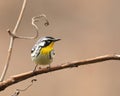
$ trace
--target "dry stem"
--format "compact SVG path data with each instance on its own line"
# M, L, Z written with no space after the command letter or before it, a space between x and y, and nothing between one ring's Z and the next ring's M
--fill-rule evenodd
M48 22L47 18L45 14L42 14L38 16L34 16L32 19L32 25L35 29L36 34L34 34L36 35L32 37L18 36L17 35L12 33L8 28L8 31L9 35L10 35L15 38L22 39L31 39L29 40L33 39L36 39L38 37L39 33L39 29L37 25L35 23L39 21L40 21L41 18L44 18L45 20L44 26L45 24L46 28L49 24L49 20Z
M89 59L79 61L75 61L59 65L51 67L52 68L44 68L37 70L36 69L33 73L33 71L28 71L30 72L23 73L16 75L12 76L8 79L6 81L0 82L0 91L4 90L5 88L9 87L9 86L22 81L32 77L38 75L46 73L55 71L64 69L68 68L77 67L83 65L93 64L94 63L101 62L109 60L120 60L120 55L103 55L105 56L101 56Z
M6 61L2 74L0 78L0 82L2 82L4 80L7 70L9 66L11 56L14 42L15 38L15 37L11 35L10 42L9 46L8 53L6 60ZM15 34L16 33L21 21L22 17L23 17L23 13L26 5L26 1L28 0L24 0L20 14L14 29L12 33ZM9 32L10 32L10 31L9 30Z
M13 32L12 32L8 29L7 31L11 37L10 38L10 42L7 56L6 61L2 74L0 78L0 82L2 82L4 79L7 72L7 70L9 66L10 60L12 53L12 51L15 39L17 38L18 39L31 39L29 40L34 39L36 39L38 36L38 31L39 29L35 23L37 22L42 18L44 18L46 22L43 24L46 26L50 25L49 24L48 20L47 19L46 15L42 14L38 16L33 17L32 20L32 25L35 29L36 34L34 34L36 35L32 37L18 36L16 34L17 31L21 22L23 16L23 12L24 12L26 6L27 0L24 0L23 3L21 11L16 24L14 30L13 28Z

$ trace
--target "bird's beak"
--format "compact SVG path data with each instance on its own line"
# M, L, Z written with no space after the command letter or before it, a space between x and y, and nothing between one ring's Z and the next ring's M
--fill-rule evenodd
M53 39L54 42L62 40L60 39Z

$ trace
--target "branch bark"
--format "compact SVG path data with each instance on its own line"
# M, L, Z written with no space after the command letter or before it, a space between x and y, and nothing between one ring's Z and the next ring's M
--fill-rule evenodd
M45 68L39 69L33 72L34 71L31 71L27 72L12 76L6 80L2 82L0 82L0 91L1 91L10 86L14 84L22 81L37 75L44 74L46 73L55 71L64 69L68 68L77 67L83 65L93 64L96 63L105 61L110 60L120 60L120 55L116 55L112 54L113 55L106 55L93 58L89 59L88 59L77 61L70 62L55 66L54 66L50 68Z

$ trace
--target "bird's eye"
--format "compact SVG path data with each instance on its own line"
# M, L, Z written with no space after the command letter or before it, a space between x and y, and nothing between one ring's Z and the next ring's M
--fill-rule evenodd
M50 40L46 40L44 46L44 47L48 46L51 42Z
M47 42L48 44L52 42L48 40Z

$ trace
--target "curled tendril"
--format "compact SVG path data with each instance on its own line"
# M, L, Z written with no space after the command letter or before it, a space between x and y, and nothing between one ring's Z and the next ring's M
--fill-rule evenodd
M41 18L43 17L44 18L46 22L43 24L46 26L50 25L49 24L49 20L48 22L47 18L45 14L41 14L41 15L33 17L32 20L32 25L36 24L33 22L38 22L40 19ZM37 27L36 28L37 30Z
M37 79L32 79L31 82L32 83L25 88L23 89L16 89L15 93L12 95L10 96L18 96L20 93L21 92L25 91L33 85L33 82L37 81Z
M48 22L47 18L45 14L40 14L42 15L34 16L32 19L32 25L35 29L36 34L34 34L36 35L32 37L18 36L10 31L10 29L7 30L7 31L9 34L10 35L15 38L22 39L36 39L37 38L39 33L38 34L39 29L37 25L35 23L40 21L41 18L44 18L45 20L45 21L44 25L47 26L49 25L49 20Z

